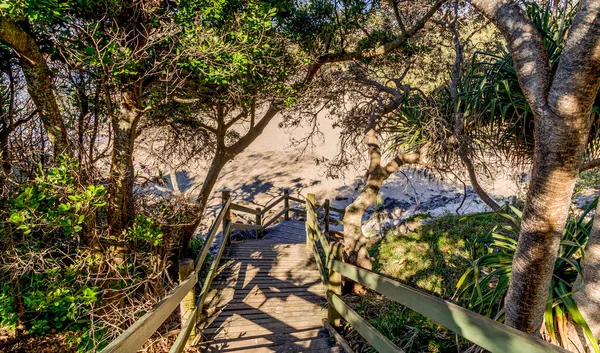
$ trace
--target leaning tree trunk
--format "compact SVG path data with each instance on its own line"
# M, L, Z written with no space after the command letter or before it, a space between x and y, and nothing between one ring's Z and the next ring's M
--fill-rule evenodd
M344 247L346 255L345 261L363 268L370 270L372 269L372 263L366 247L366 239L362 231L362 219L367 209L375 202L380 189L383 183L388 177L382 170L381 166L377 166L376 168L368 173L366 184L357 197L350 205L346 207L343 221Z
M471 185L476 193L482 201L494 211L500 210L500 205L494 201L478 182L477 175L475 169L475 167L467 153L466 148L464 140L458 150L458 154L466 169L468 174Z
M29 94L36 106L37 110L46 130L48 137L54 148L54 155L63 154L72 154L69 142L67 131L61 116L60 111L54 93L51 80L51 73L44 58L41 53L37 44L33 38L17 24L8 20L0 19L0 40L8 44L17 54L26 81Z
M357 197L350 205L346 207L343 220L344 226L344 245L346 261L350 263L366 269L372 270L372 263L366 247L366 239L362 231L362 219L365 212L375 201L382 185L384 181L398 169L401 165L406 164L417 163L420 157L418 153L404 154L399 154L391 161L384 166L381 165L381 156L380 143L375 132L375 128L376 120L382 115L392 111L399 106L399 100L395 100L380 111L372 114L365 135L365 143L368 148L370 161L366 177L366 184ZM361 291L361 286L355 286L355 291Z
M121 93L121 101L119 113L112 118L112 126L114 137L109 180L108 217L110 229L110 234L120 238L127 228L132 224L134 216L133 188L134 182L133 154L134 148L134 143L137 133L137 125L142 114L141 106L139 97L132 89Z
M600 245L600 201L596 208L593 220L593 224L585 250L585 258L582 264L583 270L583 278L578 278L573 288L582 288L573 295L582 314L596 339L600 341Z
M180 252L180 258L186 252L195 231L200 224L202 220L203 213L208 203L211 194L217 181L221 171L230 159L227 154L218 150L213 158L207 174L204 179L200 193L197 198L196 204L194 208L194 211L197 216L191 224L184 227L182 229Z

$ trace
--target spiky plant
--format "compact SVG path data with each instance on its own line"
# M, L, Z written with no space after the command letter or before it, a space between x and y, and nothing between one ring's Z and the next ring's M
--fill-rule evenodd
M508 221L494 227L489 234L476 239L472 247L471 265L458 281L455 299L469 309L490 317L503 320L503 311L504 301L509 285L512 269L513 258L519 234L522 214L519 209L511 205L506 205L496 213ZM558 341L556 333L561 337L560 343L564 345L567 334L564 325L569 314L575 323L582 328L591 346L596 353L600 352L597 342L577 306L572 294L579 289L574 286L578 276L583 277L581 263L585 255L584 249L589 237L593 220L589 215L599 202L597 197L583 212L580 216L569 219L562 238L550 287L545 315L546 329L554 341Z

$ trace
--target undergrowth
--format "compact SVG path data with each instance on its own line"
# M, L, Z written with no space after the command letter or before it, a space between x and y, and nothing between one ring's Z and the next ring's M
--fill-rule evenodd
M370 254L374 259L374 271L381 274L445 299L450 299L454 294L458 280L468 267L472 241L483 234L487 233L497 222L495 215L486 213L466 216L446 215L431 220L412 231L405 234L396 229L389 230L386 236L371 246ZM361 298L351 297L347 299L358 313L369 321L373 326L406 352L457 352L457 343L461 345L461 351L470 344L443 327L411 310L374 293L369 293ZM375 352L360 335L346 327L346 336L357 352Z

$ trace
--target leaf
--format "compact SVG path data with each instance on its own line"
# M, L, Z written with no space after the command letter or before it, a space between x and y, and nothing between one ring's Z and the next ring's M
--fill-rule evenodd
M600 348L597 341L594 336L589 326L583 316L579 310L577 305L571 294L568 291L565 284L562 282L558 282L556 289L557 293L561 296L561 299L567 309L569 313L572 317L574 322L581 326L588 340L590 345L595 353L600 353Z

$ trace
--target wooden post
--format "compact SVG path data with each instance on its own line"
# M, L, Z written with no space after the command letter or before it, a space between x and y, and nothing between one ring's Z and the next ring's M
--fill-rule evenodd
M231 220L231 218L230 209L227 209L224 216L222 226L222 231L225 232L227 222ZM222 193L222 206L224 206L227 202L231 196L231 194L229 190L223 190ZM231 241L230 242L230 238L228 238L226 244L229 245Z
M331 325L336 329L340 327L341 323L341 316L333 307L329 293L335 294L341 297L342 291L342 275L339 273L331 270L332 266L332 260L343 261L342 247L341 243L336 241L331 244L330 258L327 265L328 271L328 281L327 288L328 296L327 294L328 302L328 320Z
M284 192L285 197L284 200L284 207L286 211L284 216L284 220L289 220L289 190L285 189Z
M326 199L324 203L324 232L327 237L329 236L329 227L330 207L330 200L328 199Z
M259 212L259 214L256 214L256 224L258 225L262 225L262 216ZM262 229L260 230L256 230L257 238L257 239L261 239L263 236L263 231ZM258 211L262 210L258 207L255 209Z
M181 327L183 328L186 323L188 319L195 321L195 316L189 317L190 313L192 313L195 309L195 300L196 302L195 294L195 290L193 286L180 303L180 309ZM194 270L194 260L190 258L185 258L179 261L179 282L181 283L186 280L189 276ZM192 327L190 335L187 342L190 343L193 341L196 335L195 327ZM192 322L191 324L195 326L196 322Z
M315 194L308 193L306 197L306 243L308 248L312 250L313 240L314 237L313 234L316 231L315 226L316 221L315 216L315 205L316 199Z

